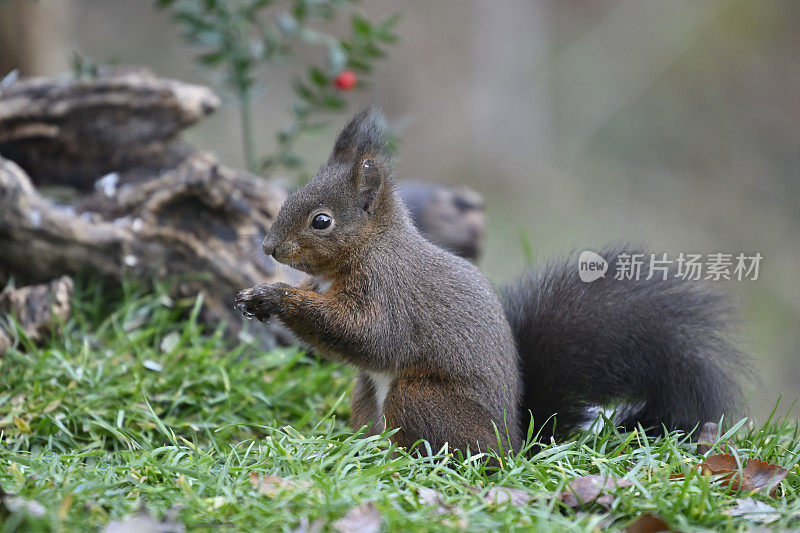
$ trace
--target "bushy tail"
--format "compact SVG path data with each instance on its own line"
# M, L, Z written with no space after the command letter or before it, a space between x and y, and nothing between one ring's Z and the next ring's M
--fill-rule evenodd
M531 413L542 438L561 435L588 425L602 408L616 410L616 425L634 429L639 422L645 427L691 430L699 423L719 420L721 415L736 412L741 398L740 379L748 373L748 359L729 342L727 335L734 312L726 297L703 284L676 278L673 270L665 281L658 272L648 281L646 267L639 279L615 280L614 271L619 253L634 253L616 246L598 253L608 262L609 270L604 277L591 282L582 282L578 274L578 255L568 257L530 270L517 282L504 290L505 311L517 342L524 383L522 433L527 433Z

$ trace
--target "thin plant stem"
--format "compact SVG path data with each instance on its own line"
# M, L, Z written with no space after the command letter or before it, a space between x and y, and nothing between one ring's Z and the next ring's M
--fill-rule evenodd
M248 170L253 173L257 173L259 171L255 155L254 140L254 136L251 113L251 100L249 91L242 89L239 93L241 125L242 132L243 154L245 163Z

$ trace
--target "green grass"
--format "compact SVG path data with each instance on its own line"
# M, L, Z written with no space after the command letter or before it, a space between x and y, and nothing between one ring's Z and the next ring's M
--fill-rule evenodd
M375 502L383 520L383 530L412 531L466 529L474 531L525 529L590 531L599 528L622 529L643 512L657 513L674 528L745 531L759 523L725 514L739 496L717 481L691 473L689 466L700 461L692 444L677 434L666 437L645 437L642 431L584 434L510 457L498 473L484 467L481 456L466 459L444 452L413 456L391 447L387 435L365 439L346 428L352 370L310 358L297 348L263 352L250 345L227 342L220 331L207 330L196 322L202 301L178 302L129 290L118 296L85 289L76 297L73 318L43 347L33 347L24 337L0 362L0 484L5 491L42 505L45 513L0 509L3 531L81 531L101 529L107 522L133 516L143 508L156 517L173 516L189 530L291 531L309 522L327 529L349 509L367 501ZM755 429L745 424L732 438L741 456L773 462L792 470L775 497L753 495L778 510L780 517L770 528L800 528L799 440L797 424L784 419ZM573 511L554 498L573 477L599 473L630 479L635 486L617 490L610 512L595 503ZM499 485L521 488L533 497L525 506L488 504L481 496L490 487ZM250 482L252 473L291 479L278 493L261 494ZM419 488L435 489L444 496L445 510L420 503ZM670 474L690 473L684 480L670 480Z

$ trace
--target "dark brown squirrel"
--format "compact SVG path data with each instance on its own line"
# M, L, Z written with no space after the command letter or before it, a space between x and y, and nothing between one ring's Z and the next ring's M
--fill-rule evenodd
M399 445L408 447L425 438L436 451L446 444L453 450L519 449L532 421L540 437L559 436L589 424L603 407L617 407L613 422L624 427L643 425L691 431L697 423L718 418L736 407L740 398L736 375L746 359L724 339L729 316L725 298L698 285L671 277L667 280L614 280L610 276L590 283L580 282L575 258L561 260L529 272L503 291L503 303L476 266L428 242L416 229L395 188L382 114L371 105L356 114L338 136L331 156L315 178L287 198L263 242L264 253L312 276L297 287L282 283L259 285L238 293L235 303L245 316L266 320L274 315L320 354L353 365L359 372L353 393L351 425L355 431L368 424L367 435L379 434L386 428L400 428L390 438ZM622 249L610 248L600 252L610 264Z

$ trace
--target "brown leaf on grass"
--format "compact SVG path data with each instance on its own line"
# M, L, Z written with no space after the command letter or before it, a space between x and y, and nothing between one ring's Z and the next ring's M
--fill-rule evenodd
M610 476L596 475L590 475L577 478L568 483L566 488L559 494L558 499L569 507L578 507L584 504L596 501L598 503L606 507L610 506L613 501L613 497L608 491L618 488L633 486L633 483L627 480L615 478Z
M532 498L530 494L523 490L516 488L504 486L490 487L483 498L486 502L497 506L505 504L507 502L514 506L522 506L528 504Z
M250 480L251 484L259 493L270 497L274 497L283 490L291 490L298 487L305 488L311 487L311 483L307 481L298 481L270 475L261 477L255 472L250 472Z
M737 504L733 507L722 512L730 516L739 516L755 522L766 523L772 522L780 518L780 513L773 507L763 502L749 498L738 499Z
M700 433L697 438L696 454L702 455L709 451L713 446L715 444L718 431L718 425L713 422L708 422L703 425Z
M770 496L774 496L780 483L787 477L789 471L777 465L754 459L748 459L745 466L740 473L735 457L729 454L717 454L707 458L702 462L695 466L702 474L720 476L720 480L727 482L733 491L742 490L749 492L765 489ZM684 475L678 474L669 477L676 480L684 479Z
M697 470L706 475L719 475L728 474L723 479L730 479L738 470L738 466L734 457L729 454L718 454L706 458L703 462L693 466ZM680 473L670 475L670 480L679 481L686 479L686 474Z
M629 525L624 531L627 533L652 533L664 531L670 531L670 529L666 522L658 516L651 513L644 513L638 517L636 521Z
M730 454L717 454L709 457L695 467L702 473L706 475L716 475L729 474L728 478L738 471L739 466L735 457Z
M342 533L376 533L381 529L383 520L377 508L373 502L367 502L349 510L344 516L336 521L332 525L333 529Z
M754 459L748 459L746 467L743 472L742 490L750 491L765 489L772 498L777 491L778 486L787 476L789 471L777 465Z

